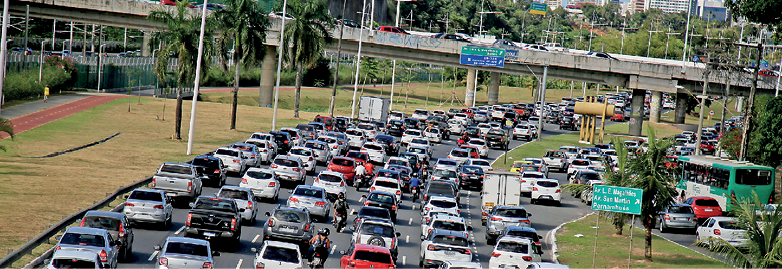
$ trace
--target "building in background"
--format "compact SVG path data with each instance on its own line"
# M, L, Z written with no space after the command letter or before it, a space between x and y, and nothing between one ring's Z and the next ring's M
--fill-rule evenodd
M663 11L661 12L668 13L676 13L687 12L689 3L695 1L687 0L649 0L648 9L659 9Z
M714 20L723 21L730 20L730 13L728 9L724 6L723 2L719 1L710 1L698 0L697 11L696 15L705 20Z
M562 0L544 0L543 3L547 5L549 9L554 10L555 10L563 6L562 4Z
M646 0L631 0L628 4L627 13L628 11L631 15L632 14L636 12L643 12L645 9Z

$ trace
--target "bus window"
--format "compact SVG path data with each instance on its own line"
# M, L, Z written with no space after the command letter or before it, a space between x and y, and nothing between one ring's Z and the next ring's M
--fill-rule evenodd
M771 184L771 173L769 170L751 169L736 169L735 181L737 184L750 185L767 185Z

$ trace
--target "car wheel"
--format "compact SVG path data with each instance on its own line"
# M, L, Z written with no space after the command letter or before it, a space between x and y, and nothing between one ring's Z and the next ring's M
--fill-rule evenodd
M659 230L660 230L661 233L667 233L669 229L668 229L665 227L663 222L661 221Z
M164 230L169 230L172 226L172 216L169 216L166 221L165 221L163 226Z
M424 267L423 261L423 257L421 257L419 258L419 262L418 266L422 268Z
M373 236L367 241L367 245L372 245L376 246L385 247L385 241L382 237L378 236Z

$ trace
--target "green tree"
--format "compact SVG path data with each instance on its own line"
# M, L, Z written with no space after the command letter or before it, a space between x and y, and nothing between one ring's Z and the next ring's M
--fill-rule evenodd
M316 64L322 55L326 44L330 43L332 39L327 29L334 24L334 20L327 12L327 3L323 0L314 0L310 1L298 0L288 1L287 12L296 19L286 23L284 44L283 48L291 48L290 58L288 60L296 66L294 113L295 118L299 118L299 110L303 70L305 68L309 68Z
M226 57L227 53L223 50L228 47L229 42L233 42L231 55L234 65L234 79L233 84L230 130L236 129L236 118L238 102L238 94L240 78L240 72L242 67L256 62L264 57L265 48L264 43L266 35L266 29L269 23L267 17L255 1L247 0L225 0L226 8L219 10L214 13L214 19L218 28L221 29L221 37L217 46L220 57Z
M731 245L721 238L697 238L696 245L706 245L710 250L724 255L726 263L730 264L739 268L782 268L782 242L779 238L782 230L782 207L776 207L772 210L763 210L765 202L761 201L754 191L752 196L737 202L735 197L730 197L731 203L736 205L731 213L736 220L737 227L746 231L747 245L741 249ZM763 212L763 214L756 213Z
M15 134L14 135L13 123L8 119L4 118L0 118L0 133L7 133L13 141ZM0 150L5 151L7 150L5 146L1 145L0 146Z
M758 123L750 137L752 151L752 157L754 162L773 167L779 167L782 163L782 97L776 97L764 102L758 102L760 110L754 109L758 119L752 122Z
M757 23L776 28L782 27L782 17L780 14L780 10L782 10L782 0L726 0L723 5L728 8L734 18L745 18L750 22ZM774 36L779 36L779 32L777 31Z
M155 73L161 81L166 81L168 74L167 67L170 57L176 57L178 61L177 69L175 75L177 83L176 89L177 99L175 110L175 139L181 139L181 133L183 88L187 85L192 85L195 75L200 29L200 13L192 12L187 6L190 4L184 0L177 3L176 9L170 12L156 10L151 12L148 16L149 21L161 23L169 28L165 31L156 32L152 35L165 43L164 44L158 54L155 65ZM202 58L202 66L205 66L207 56ZM204 42L204 47L209 47L210 42ZM193 96L193 101L197 100L197 97ZM207 32L204 36L211 36Z
M642 222L646 230L645 237L645 256L647 260L652 260L652 230L655 225L655 218L658 212L662 211L666 205L671 204L674 200L676 193L674 186L675 180L673 173L667 168L665 163L667 155L673 144L670 139L656 139L654 129L648 126L648 150L637 153L635 158L629 162L628 169L628 173L633 179L629 187L639 188L643 190L643 195L641 213Z

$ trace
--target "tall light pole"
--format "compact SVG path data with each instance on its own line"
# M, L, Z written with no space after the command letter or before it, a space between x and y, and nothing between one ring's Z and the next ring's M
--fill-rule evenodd
M43 40L41 44L40 60L39 71L39 83L41 83L42 79L42 72L44 60L44 49L43 49L46 42L47 44L48 40Z
M622 36L620 48L620 54L624 53L623 52L624 41L625 35L625 30L627 26L626 25L626 16L623 16L622 32Z
M330 117L334 117L335 99L338 81L338 77L341 59L341 52L343 35L344 31L345 17L346 4L347 0L343 0L343 5L341 15L342 22L340 24L340 34L338 42L337 53L337 63L335 67L335 71L332 92L331 96L330 101L329 111Z
M195 73L194 88L190 119L190 123L188 132L188 136L187 155L191 155L193 146L195 121L196 117L197 99L199 93L200 85L200 75L202 66L203 48L205 29L206 13L208 4L208 0L204 0L202 10L202 14L198 50L197 61ZM238 63L234 63L235 67L233 68L239 68ZM285 13L283 13L283 17L285 17ZM127 27L126 30L127 33Z
M686 23L685 38L685 42L683 48L682 62L681 73L685 73L687 55L688 47L688 43L689 29L691 13L692 4L691 4L693 0L688 0L687 3L688 6L686 15L687 17Z
M393 101L395 86L395 79L396 63L396 59L393 60L392 75L391 85L390 104L390 109L393 109L394 102ZM395 19L395 27L399 28L400 15L401 9L401 5L400 5L402 1L416 1L414 0L396 0L397 2L396 12Z
M480 14L479 34L479 35L482 40L484 36L483 32L483 14L500 14L503 12L495 11L490 11L488 12L484 11L484 6L485 0L482 0L481 9L481 11L476 13Z
M366 0L364 0L363 3L361 22L359 30L359 42L357 55L356 60L356 68L354 86L354 90L352 99L351 110L351 118L354 118L355 116L356 101L358 89L358 85L360 73L361 59L361 52L363 41L363 29L365 17L366 5Z
M6 0L3 5L2 22L2 28L0 36L0 67L3 75L0 79L0 107L2 104L2 93L4 77L6 62L7 40L7 30L10 18L9 17L9 2L11 1ZM27 49L25 46L24 51L26 54Z
M669 46L669 43L670 35L678 35L681 33L675 32L671 32L670 23L669 26L669 30L670 31L666 32L666 47L664 55L664 58L667 59L667 55Z
M102 73L102 68L103 62L102 64L103 52L103 47L109 44L102 44L99 46L99 50L98 69L98 74L97 92L101 92Z
M283 59L282 60L284 50L283 45L285 26L285 21L287 17L286 9L287 7L287 0L284 0L283 6L282 17L282 21L279 36L278 58L277 73L274 101L273 109L272 130L277 130L276 125L277 121L278 107L278 103L280 87L280 82L281 78L280 76L282 63Z

